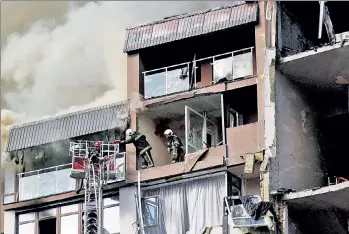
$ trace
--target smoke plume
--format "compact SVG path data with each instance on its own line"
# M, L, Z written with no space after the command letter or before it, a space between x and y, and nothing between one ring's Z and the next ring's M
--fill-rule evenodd
M1 70L2 102L6 108L18 113L25 113L27 120L53 114L62 111L71 111L110 103L126 99L126 56L122 51L125 37L126 27L161 19L166 16L187 12L195 11L226 4L230 2L195 2L88 2L81 6L66 3L65 10L61 3L57 9L61 14L56 13L47 1L46 7L37 12L38 19L31 22L22 23L18 29L19 33L7 29L8 34L2 47ZM3 24L14 23L9 19L2 19ZM50 18L46 12L51 12L54 17ZM52 6L56 8L58 3L52 2ZM28 6L32 3L25 2ZM29 28L25 28L26 24Z

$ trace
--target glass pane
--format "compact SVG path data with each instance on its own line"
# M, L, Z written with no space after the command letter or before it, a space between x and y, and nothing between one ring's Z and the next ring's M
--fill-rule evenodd
M4 169L6 170L4 186L4 194L10 194L15 192L15 176L16 178L15 172L10 170L11 169Z
M145 99L155 97L161 96L167 94L165 93L166 89L166 75L165 71L160 73L153 74L149 75L145 75L144 84L144 93Z
M104 228L110 233L116 233L120 232L120 225L119 210L119 206L114 206L116 207L106 208L104 209L103 220L104 223L103 224Z
M115 205L119 204L119 197L117 196L109 198L104 198L104 206Z
M70 177L71 171L73 169L69 168L66 168L68 169L58 170L56 173L56 178L57 188L56 193L62 193L71 191L75 190L76 186L76 180Z
M188 66L184 67L173 70L168 71L167 74L167 94L172 93L184 91L189 90L189 77Z
M34 222L32 223L28 223L19 225L19 230L18 234L34 234L35 232L35 224Z
M52 217L56 216L56 208L51 208L53 209L49 209L42 211L39 212L39 218Z
M233 75L234 79L243 77L253 75L253 64L252 53L250 52L248 53L246 53L238 55L234 55L233 60Z
M15 202L15 196L14 195L10 195L8 196L4 196L4 204L7 204Z
M37 180L37 175L32 175L30 176L19 178L19 200L21 201L35 198L36 196L37 198L37 191L38 187Z
M19 222L23 222L30 221L35 219L35 213L28 213L24 214L20 214L18 217Z
M144 226L151 226L158 225L158 199L157 197L154 197L150 198L144 198L142 205L142 210L144 222Z
M55 177L56 179L56 172L54 171L50 171L52 172L47 172L39 175L37 182L38 182L39 190L38 197L46 196L50 195L55 194L56 188L56 182Z
M61 207L61 214L65 214L75 212L79 211L78 210L79 204L72 204L74 205L70 205Z
M214 82L216 82L223 78L227 78L228 80L232 80L232 57L227 57L229 58L218 59L214 61L213 70Z
M61 233L64 234L78 234L79 219L78 214L73 215L65 216L61 217Z
M203 129L204 119L200 116L189 110L189 124L188 141L188 145L196 150L194 152L200 149L202 149L203 145L202 133ZM189 152L187 153L191 153L193 152Z

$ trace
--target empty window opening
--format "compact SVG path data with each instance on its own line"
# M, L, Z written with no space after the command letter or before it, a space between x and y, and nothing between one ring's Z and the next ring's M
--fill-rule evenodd
M39 233L37 234L46 234L50 233L55 234L56 232L56 218L48 218L50 219L39 220Z
M333 27L335 33L338 34L345 32L349 32L349 25L345 17L347 15L349 7L349 2L347 1L342 1L344 2L339 1L335 1L333 2L327 1L326 3L332 23Z
M283 57L299 53L310 49L315 46L320 46L330 41L327 35L325 24L322 25L322 35L320 39L318 39L319 23L320 9L320 5L318 1L310 2L288 2L284 1L279 3L281 8L278 14L280 19L278 29L279 27L278 37L279 49Z
M229 128L236 127L256 122L258 121L257 100L257 84L252 86L246 87L226 92L224 95L224 101L226 108L226 127Z

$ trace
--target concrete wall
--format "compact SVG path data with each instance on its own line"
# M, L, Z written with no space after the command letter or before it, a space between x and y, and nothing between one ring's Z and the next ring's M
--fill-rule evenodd
M310 40L307 39L303 32L300 24L294 16L289 13L285 7L281 7L279 13L278 18L279 30L278 35L279 33L279 48L282 56L286 56L294 54L303 51L312 46L313 46Z
M148 141L152 147L152 151L151 151L154 162L156 166L160 166L165 165L171 163L171 157L168 153L167 150L167 146L166 139L155 134L155 130L156 128L155 123L149 116L145 115L138 115L138 130L142 133L146 135Z
M135 199L134 194L135 194L137 190L135 186L131 186L133 187L126 187L122 188L119 190L120 200L120 230L121 230L120 234L126 234L135 233L136 230L132 227L133 223L137 221L137 215L136 210Z
M247 179L244 180L244 184L245 188L244 187L245 194L243 195L256 195L260 196L261 194L260 185L260 181L259 177L255 178Z
M273 184L275 189L282 187L287 188L291 188L300 190L324 185L324 174L322 170L322 164L320 148L317 141L317 134L315 125L316 117L316 113L310 105L305 95L306 91L302 90L297 84L291 83L289 79L276 70L275 80L276 88L276 144L278 163L279 167L277 172L272 176L279 177L278 184Z
M301 209L294 210L289 208L288 218L289 216L288 225L288 234L306 234L310 233L325 234L333 233L340 234L345 234L347 233L341 223L338 216L334 210L305 210Z

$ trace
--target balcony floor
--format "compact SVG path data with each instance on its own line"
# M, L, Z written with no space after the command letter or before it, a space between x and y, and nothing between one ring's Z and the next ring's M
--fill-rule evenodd
M349 194L349 182L344 182L339 184L324 187L314 190L308 190L291 193L284 196L282 200L286 201L287 203L292 204L297 207L306 209L311 207L318 208L326 208L335 207L349 212L349 204L348 200Z
M339 88L344 85L349 84L349 68L348 64L349 58L349 42L345 42L342 46L340 43L330 46L324 46L317 49L317 51L313 50L300 53L282 58L282 63L279 67L282 73L298 82L313 86L320 88Z

